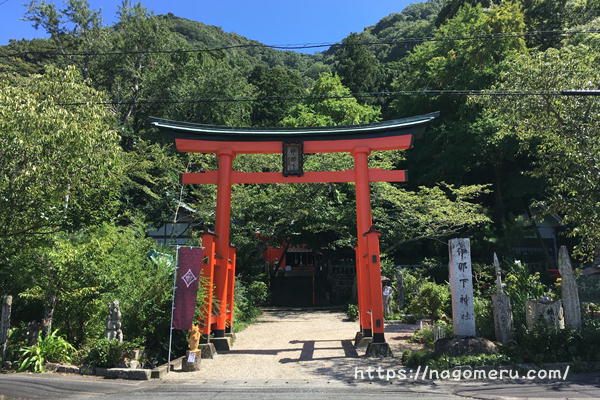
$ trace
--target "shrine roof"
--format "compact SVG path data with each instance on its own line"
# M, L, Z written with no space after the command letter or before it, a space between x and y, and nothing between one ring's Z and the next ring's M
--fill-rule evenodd
M376 123L356 125L325 127L291 128L267 128L233 127L219 126L177 121L153 117L149 118L151 124L176 139L192 139L222 141L261 141L328 140L361 139L392 136L407 135L421 133L432 120L439 116L439 112L432 113Z

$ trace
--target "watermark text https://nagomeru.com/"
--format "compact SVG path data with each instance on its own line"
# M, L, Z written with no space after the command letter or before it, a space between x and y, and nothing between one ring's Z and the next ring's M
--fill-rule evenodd
M471 369L448 369L440 370L432 369L427 366L419 366L415 369L408 369L402 368L398 369L384 368L380 366L376 368L371 367L365 368L354 367L354 380L374 380L391 381L396 380L400 381L437 380L515 380L519 379L526 380L566 380L570 367L568 365L563 372L559 369L534 369L522 371L515 369L479 369L475 368Z

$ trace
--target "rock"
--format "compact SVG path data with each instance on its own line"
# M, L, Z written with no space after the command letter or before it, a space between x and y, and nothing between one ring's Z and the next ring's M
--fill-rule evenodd
M195 351L187 351L186 356L182 361L182 371L185 372L200 371L201 359L202 359L200 350Z
M117 368L110 368L106 370L105 378L110 379L116 379L139 380L148 380L151 378L151 374L152 370L148 369L139 369Z
M217 352L213 344L211 343L206 343L204 344L200 344L201 359L202 358L212 359L216 356Z
M564 329L565 324L564 321L564 317L561 300L553 301L543 296L540 300L528 300L526 303L526 321L528 329L533 330L537 324L541 323L557 329Z
M46 363L45 365L45 369L49 371L52 371L60 373L72 373L79 374L80 372L80 368L76 366L72 365L63 364L57 363Z
M450 338L444 338L435 342L434 351L436 355L446 354L450 356L459 356L483 354L496 354L498 351L496 345L492 342L486 339L477 337L452 337Z
M387 357L393 357L393 354L388 343L382 342L384 343L374 343L372 342L367 345L367 347L365 355L368 357L380 357L378 358Z
M575 329L580 328L582 323L580 303L577 286L568 252L565 246L560 246L558 265L561 277L561 291L564 314L565 325L570 328Z
M137 369L141 367L141 363L137 360L134 359L130 360L126 360L120 363L119 363L118 367L121 368Z

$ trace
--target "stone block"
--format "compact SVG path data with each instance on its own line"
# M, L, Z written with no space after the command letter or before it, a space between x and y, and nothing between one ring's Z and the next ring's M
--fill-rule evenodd
M372 336L365 336L363 332L362 331L358 331L355 336L354 343L354 347L360 348L367 347L372 341Z
M231 350L232 345L231 340L231 338L227 337L220 337L218 338L212 338L211 341L218 353L219 352L225 352Z
M565 324L563 314L562 303L560 300L552 301L546 298L543 298L539 300L528 300L526 304L526 321L528 329L534 329L535 325L541 323L557 329L564 329Z
M105 378L110 379L115 379L138 380L150 380L151 376L152 370L148 369L140 369L118 368L110 368L106 370Z
M200 370L201 362L201 352L199 349L194 351L187 351L185 356L182 361L182 365L181 370L184 372L191 372Z
M434 351L436 355L446 354L450 356L459 356L485 354L496 354L498 351L496 345L492 342L486 339L477 337L453 337L449 338L443 338L436 341L434 345Z
M210 343L203 343L205 344L200 344L201 358L206 359L212 359L216 356L217 352L215 347L214 344Z
M382 342L384 343L376 343L372 342L368 344L365 355L368 357L377 357L381 358L386 357L393 357L393 354L390 348L388 343Z
M225 337L227 337L231 339L231 344L233 344L235 342L236 336L234 332L226 332L225 335Z
M57 363L46 363L45 365L45 369L49 371L52 371L60 373L72 373L79 374L80 372L80 368L76 366L72 365L63 364Z

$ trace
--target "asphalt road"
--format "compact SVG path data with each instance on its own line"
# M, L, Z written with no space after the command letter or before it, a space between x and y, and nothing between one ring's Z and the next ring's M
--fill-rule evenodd
M280 400L335 399L353 400L364 399L442 399L447 400L464 399L547 399L570 398L600 399L600 378L597 374L575 376L567 382L545 383L522 382L508 383L471 382L467 383L441 382L368 383L350 384L331 381L280 380L264 381L180 381L176 382L162 381L148 381L138 382L115 380L108 380L96 377L56 374L1 374L0 379L0 400L33 399L142 399L146 400L161 399L237 399L276 399Z

